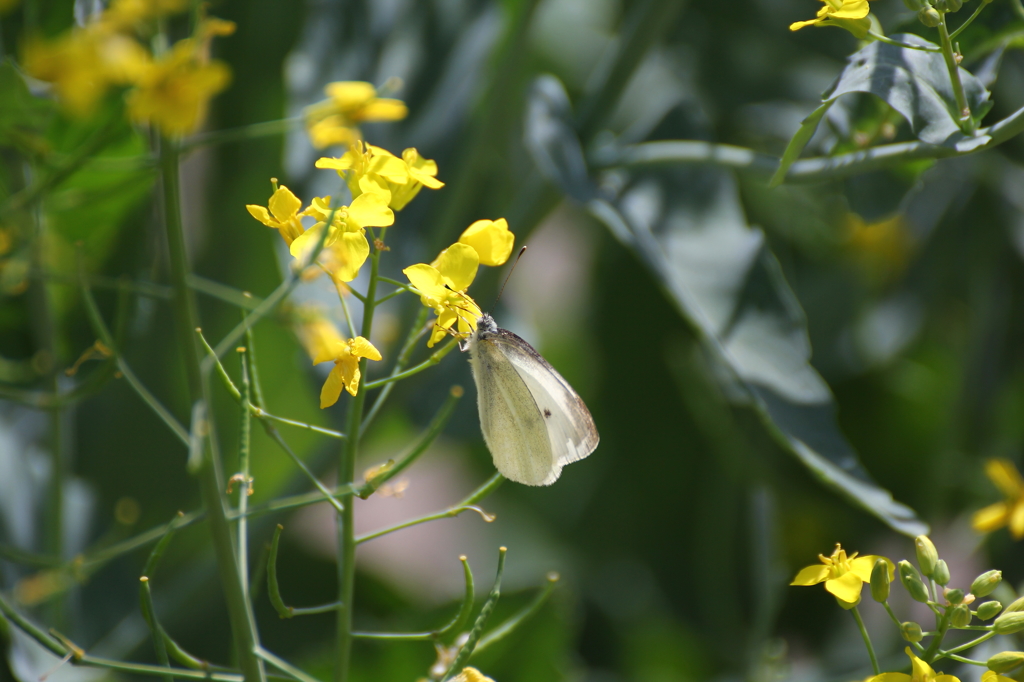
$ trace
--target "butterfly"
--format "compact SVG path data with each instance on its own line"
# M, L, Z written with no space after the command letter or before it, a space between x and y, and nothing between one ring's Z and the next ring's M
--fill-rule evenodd
M467 343L472 371L477 388L479 416L483 435L497 469L505 478L528 485L547 486L557 480L564 465L585 458L594 451L599 442L599 435L587 406L563 377L528 343L512 332L499 328L489 314L483 314Z

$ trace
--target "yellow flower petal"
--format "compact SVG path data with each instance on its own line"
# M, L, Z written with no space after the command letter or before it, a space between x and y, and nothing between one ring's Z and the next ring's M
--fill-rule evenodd
M850 604L855 604L859 601L863 585L863 581L855 574L851 572L843 575L837 578L830 579L825 581L825 589L843 602Z
M480 262L480 257L474 247L459 243L455 243L440 254L433 264L452 290L462 292L469 288L475 278Z
M295 216L301 208L301 201L286 187L282 185L277 189L269 200L268 205L270 212L278 221L283 222L288 220Z
M986 474L997 488L1008 498L1014 498L1024 495L1024 481L1016 467L1013 463L1005 459L991 459L986 461L985 468Z
M271 217L266 207L255 205L246 205L247 209L252 216L266 226L275 228L279 226L271 221Z
M868 678L865 682L911 682L911 676L904 673L892 672L888 672L873 676Z
M405 162L413 179L431 189L437 189L444 186L444 183L436 179L438 170L436 162L432 160L426 159L420 156L417 149L413 148L408 148L403 151L402 158Z
M981 682L1017 682L1011 678L999 674L991 670L986 670L981 677ZM940 682L942 677L952 677L950 676L940 676L935 682Z
M510 256L515 240L514 234L509 231L507 222L503 217L495 221L479 220L474 222L460 235L459 242L473 247L478 252L480 264L488 266L498 266L504 264Z
M347 232L342 234L340 239L331 246L332 264L327 268L333 278L342 282L349 282L354 280L358 275L359 270L369 256L369 245L365 236L360 232Z
M810 20L794 22L789 26L789 30L794 31L800 30L804 27L820 23L824 20L820 18Z
M939 674L934 677L931 682L960 682L959 678L951 675L945 674ZM1002 679L1008 682L1014 682L1004 677Z
M347 355L336 362L336 367L340 367L341 372L345 389L353 396L357 395L361 373L359 367L359 359L351 355Z
M329 83L325 88L325 92L342 111L362 106L376 96L376 89L371 83L360 81L340 81Z
M341 367L337 364L331 370L322 388L320 396L320 408L322 409L334 405L339 398L343 387L343 380Z
M850 566L850 571L857 575L863 582L870 582L870 577L875 564L880 559L884 560L887 564L890 582L893 579L895 570L893 562L884 557L872 555L867 555L854 558L849 562Z
M377 98L367 103L358 116L358 120L365 121L394 121L404 119L408 113L408 109L404 102L400 100L387 98Z
M452 679L452 682L494 682L493 679L485 676L476 669L471 667L465 667L458 675Z
M380 352L373 346L371 342L360 335L350 342L351 352L354 356L377 361L383 360Z
M319 243L325 226L322 222L306 231L294 239L289 246L289 251L293 258L305 264L308 260L312 252Z
M830 571L829 567L821 564L804 567L796 576L790 584L797 586L808 586L818 584L824 581L828 578Z
M1009 529L1013 537L1018 540L1024 537L1024 500L1018 500L1012 507L1009 518Z
M1006 525L1009 521L1009 517L1010 507L1004 502L999 502L986 507L974 513L972 517L972 526L974 530L980 533L985 533L993 531Z
M439 301L446 297L447 291L444 280L436 268L425 264L417 264L406 268L402 271L413 285L424 297L436 302L431 305L439 305Z
M907 649L912 665L912 672L911 677L914 682L931 682L935 677L935 672L930 665L911 653Z
M867 16L870 11L868 4L868 0L844 0L842 8L829 13L831 17L842 19L861 19Z
M394 224L394 213L388 206L388 198L376 193L364 193L357 197L347 209L347 222L360 228L365 227L385 227Z

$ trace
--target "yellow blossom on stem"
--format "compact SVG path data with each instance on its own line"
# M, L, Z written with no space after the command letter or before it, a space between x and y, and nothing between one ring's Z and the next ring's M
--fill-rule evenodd
M401 100L377 97L377 90L372 84L360 81L340 81L328 84L325 89L328 99L310 107L306 111L307 129L313 145L319 149L334 145L352 145L362 139L358 126L362 122L402 120L409 113L406 106Z
M441 188L445 184L436 179L437 166L434 161L421 157L415 148L407 148L399 159L385 149L364 143L356 143L340 158L325 157L317 160L316 168L336 170L345 180L353 196L356 197L365 192L388 193L390 207L394 210L401 210L417 195L423 186L433 189Z
M507 222L503 217L495 221L487 220L478 220L473 223L463 232L458 241L472 247L477 251L481 265L492 266L500 266L508 260L514 245L514 234L509 231Z
M867 678L866 682L961 682L954 676L938 673L933 670L930 665L913 654L908 646L904 652L910 657L912 665L912 673L909 675L905 673L891 672L884 673Z
M452 679L452 682L494 682L493 679L484 675L477 669L470 667L465 667L458 675Z
M318 223L293 240L290 245L290 254L300 262L307 262L311 253L323 238L324 244L320 264L336 282L348 282L354 280L369 254L369 244L365 235L365 227L386 227L394 224L394 214L387 205L387 198L377 193L366 193L356 198L349 206L343 206L335 210L329 228L326 221L331 217L330 197L315 198L303 214L315 217ZM329 229L325 238L323 234L324 228Z
M457 336L466 337L476 329L477 320L483 313L474 300L465 293L475 277L480 261L479 255L473 247L457 242L443 251L433 263L412 265L402 271L420 294L422 303L433 310L437 316L433 331L428 342L428 347L435 345L457 324Z
M986 670L981 677L981 682L1017 682L1014 679L997 673L991 670ZM950 675L945 677L951 677ZM954 677L953 679L958 679Z
M148 123L158 128L166 135L179 136L194 132L203 121L211 98L226 87L230 79L230 72L226 64L218 61L206 61L200 58L200 44L193 40L187 39L178 42L166 55L151 64L138 79L136 88L129 94L127 103L129 115L136 123Z
M855 607L859 603L863 584L869 582L873 566L879 559L883 559L889 567L889 576L891 582L895 569L893 564L888 558L872 555L858 556L856 552L848 556L838 543L831 556L818 555L822 564L805 567L800 571L790 584L792 585L807 586L825 582L825 589L836 597L841 607L848 609Z
M870 25L868 0L821 0L825 5L818 10L816 18L810 20L794 22L789 27L791 31L796 31L804 27L812 25L832 25L844 28L858 37L863 38L869 29Z
M355 396L358 392L361 374L359 363L361 358L378 361L383 358L378 350L363 336L345 341L336 341L324 346L313 360L314 365L333 359L335 365L330 372L321 390L320 401L321 409L334 405L338 400L343 389Z
M1003 459L989 459L985 465L986 474L997 488L1001 491L1005 498L1003 502L995 503L974 513L971 526L978 532L987 533L1007 525L1012 536L1018 540L1024 537L1024 479L1011 461Z
M281 185L269 199L267 208L257 205L246 205L247 209L252 216L265 225L278 230L287 245L291 245L295 239L303 234L305 230L301 223L300 218L301 201L286 187Z

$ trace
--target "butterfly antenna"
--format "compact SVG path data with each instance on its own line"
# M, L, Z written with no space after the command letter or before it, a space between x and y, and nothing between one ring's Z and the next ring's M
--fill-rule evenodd
M496 298L492 307L492 311L495 308L503 293L504 289L507 284L519 261L527 249L527 245L521 246L521 248L513 265L505 279L497 297Z

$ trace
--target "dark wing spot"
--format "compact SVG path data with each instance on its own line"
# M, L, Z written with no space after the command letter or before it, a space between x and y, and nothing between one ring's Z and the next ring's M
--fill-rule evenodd
M550 417L552 413L551 413L550 409L546 408L542 411L546 419Z

